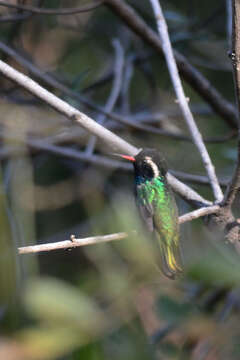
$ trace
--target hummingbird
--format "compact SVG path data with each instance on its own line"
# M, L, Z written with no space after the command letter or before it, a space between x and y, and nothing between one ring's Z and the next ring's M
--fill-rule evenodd
M174 279L176 275L182 272L182 264L180 251L179 238L178 210L174 196L166 178L167 170L167 164L162 154L155 149L145 148L140 151L135 157L127 155L118 155L121 157L133 163L134 169L136 202L139 209L140 215L146 228L151 234L154 248L160 268L165 276Z

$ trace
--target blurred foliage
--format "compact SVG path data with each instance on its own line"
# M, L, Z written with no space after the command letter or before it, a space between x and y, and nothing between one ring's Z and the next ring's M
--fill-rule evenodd
M85 360L122 359L126 360L165 359L225 359L234 360L240 357L239 336L240 268L238 255L214 234L209 234L201 219L185 224L181 228L182 250L185 262L185 274L176 281L166 280L154 265L154 256L145 233L141 229L134 203L132 175L118 169L112 170L105 168L100 162L97 166L30 148L24 143L28 138L44 140L77 150L84 150L90 136L17 86L1 78L0 117L1 145L0 203L0 359L13 360ZM20 10L0 7L1 41L11 47L46 73L51 75L77 93L104 107L112 87L115 61L112 40L117 37L124 51L125 68L122 89L114 111L137 121L138 116L146 115L147 121L157 128L171 131L177 134L188 134L178 108L164 61L127 28L106 6L102 5L93 11L65 16L29 15L15 21L1 21L4 16L25 14ZM229 47L229 15L226 10L228 1L164 0L162 4L174 47L184 54L229 101L234 102L234 90L230 63L227 54ZM171 169L197 174L205 174L198 152L192 143L140 131L108 120L104 124L138 147L156 147L164 153ZM39 255L17 255L17 248L24 245L68 240L71 234L81 237L137 229L138 235L119 241L70 250L61 250ZM231 132L229 125L219 118L190 86L184 82L184 86L197 123L204 138L223 137ZM230 178L236 158L236 138L229 141L208 144L208 149L220 178ZM1 59L31 76L63 99L96 119L99 113L86 107L81 101L33 76L31 72L6 53L1 52ZM55 8L85 6L89 1L24 1L18 3L34 6ZM156 29L149 0L127 1L152 28ZM210 187L192 183L192 187L205 197L212 199ZM178 198L179 212L184 213L191 210L190 206ZM105 146L97 142L95 150L96 154L107 152ZM162 114L156 122L151 116L158 113ZM238 198L234 211L239 215Z

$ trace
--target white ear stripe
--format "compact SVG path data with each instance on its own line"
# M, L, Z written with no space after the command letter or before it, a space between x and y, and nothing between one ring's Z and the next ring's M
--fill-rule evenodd
M155 178L159 177L160 174L159 171L157 164L154 163L151 157L147 156L145 158L146 163L148 163L151 167L153 171L154 177Z

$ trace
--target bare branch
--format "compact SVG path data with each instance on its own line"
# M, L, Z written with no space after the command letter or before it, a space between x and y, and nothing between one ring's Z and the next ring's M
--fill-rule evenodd
M70 15L90 11L98 7L102 4L102 0L94 0L92 3L85 6L80 7L76 8L63 8L55 10L56 9L51 9L34 7L25 5L13 4L9 2L4 1L0 1L0 6L3 6L16 9L23 10L33 13L37 14L52 15Z
M197 69L192 66L184 56L175 50L174 53L180 73L187 82L208 102L218 115L222 117L232 128L236 128L237 124L236 111L233 105L224 98ZM115 12L117 16L121 17L126 24L148 44L154 48L158 53L162 54L162 45L160 40L156 33L140 18L133 8L122 0L104 0L104 2L109 8Z
M72 235L71 234L70 240L66 240L58 242L37 245L22 247L18 248L18 250L19 254L23 254L36 253L55 250L72 248L89 245L103 243L101 242L106 242L110 241L123 239L129 236L130 235L124 232L120 232L122 233L118 233L107 235L90 237L79 239L74 237L76 236Z
M112 43L115 51L114 77L113 82L112 88L104 110L107 112L111 112L113 109L116 103L119 96L121 90L123 73L124 63L124 52L119 40L118 39L114 39ZM96 141L96 137L92 136L94 137L91 137L88 144L86 148L86 152L88 155L92 154L95 146ZM105 122L106 116L105 114L100 114L97 118L96 122L102 125Z
M182 224L188 221L190 221L198 218L204 216L211 214L215 214L216 213L220 210L220 206L218 205L212 205L214 206L204 207L193 211L183 215L179 217L179 224Z
M218 180L216 176L214 167L209 156L208 152L202 139L201 133L198 129L191 112L182 86L177 67L173 52L170 41L167 27L161 7L158 0L150 0L151 4L153 8L158 28L159 35L161 40L163 50L167 64L169 72L179 103L181 109L185 120L188 126L190 132L192 136L193 140L199 151L201 156L209 178L213 191L216 200L221 202L223 198L223 194L218 182Z

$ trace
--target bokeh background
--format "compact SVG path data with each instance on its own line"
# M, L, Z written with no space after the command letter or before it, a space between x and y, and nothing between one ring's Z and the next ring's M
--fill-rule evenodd
M239 359L239 301L240 267L238 257L231 248L226 247L219 234L210 233L205 225L207 219L199 219L181 226L181 244L186 273L175 282L164 278L153 265L152 255L145 237L138 234L115 242L33 255L18 255L17 247L66 240L73 234L78 238L139 229L133 191L133 175L130 166L117 164L106 144L96 141L92 156L85 152L92 136L16 85L1 77L0 94L0 209L0 358L8 360L36 360L171 359ZM91 11L69 15L41 14L0 6L0 49L1 59L34 79L49 90L97 121L101 115L96 106L105 107L111 93L119 68L119 57L122 62L121 88L112 111L133 124L127 125L110 118L104 119L104 125L137 147L155 147L163 152L171 170L180 178L186 173L203 176L187 183L207 199L214 200L208 185L200 156L190 138L177 104L164 60L128 28L117 15L103 4ZM232 67L228 54L231 47L231 24L230 1L165 0L161 2L168 25L172 43L219 91L228 101L235 103ZM236 159L236 129L220 117L188 84L184 82L185 91L198 126L207 142L207 146L223 188L231 177ZM12 1L8 3L55 9L86 6L94 3L89 1ZM151 28L156 28L149 0L126 1ZM176 195L180 214L191 211L192 207ZM134 128L134 123L153 126L157 132ZM237 215L239 207L237 198L235 209ZM110 160L106 165L101 156Z

